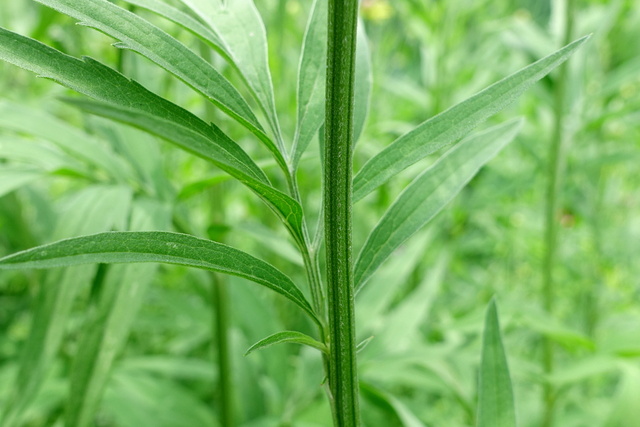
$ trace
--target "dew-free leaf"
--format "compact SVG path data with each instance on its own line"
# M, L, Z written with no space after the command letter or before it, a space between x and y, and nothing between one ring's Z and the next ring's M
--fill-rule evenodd
M0 268L8 269L27 268L48 268L93 263L115 263L154 262L174 264L214 271L241 277L262 285L277 292L296 304L316 320L314 313L304 295L288 277L271 265L244 252L223 244L183 234L167 232L108 232L63 240L10 255L0 259Z
M416 128L395 140L394 142L368 161L354 178L353 197L354 203L361 199L404 169L440 149L453 143L464 136L475 127L513 102L527 89L571 56L590 36L585 36L494 84L466 100L424 122Z
M357 288L361 287L394 250L435 216L465 186L484 164L491 160L496 154L514 138L522 124L521 120L512 120L480 133L470 136L451 149L431 167L418 176L400 195L388 210L369 236L362 249L355 265L354 280Z

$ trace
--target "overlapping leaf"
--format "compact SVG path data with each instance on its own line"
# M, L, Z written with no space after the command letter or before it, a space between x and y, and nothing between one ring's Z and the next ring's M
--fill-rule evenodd
M276 138L281 150L283 149L278 121L276 112L273 88L269 69L266 31L262 20L252 0L236 0L232 1L212 0L181 0L199 16L209 27L221 42L221 46L233 65L238 69L265 113L270 127Z
M296 241L302 241L302 209L298 203L283 193L270 186L264 173L239 146L213 125L209 125L184 109L154 94L135 82L94 60L87 58L83 61L64 54L36 41L0 28L0 58L6 61L56 81L67 87L101 101L97 102L73 100L75 104L87 110L137 127L166 139L184 149L210 161L245 184L264 200L283 221Z
M206 61L167 33L140 17L106 0L37 0L41 3L79 20L84 25L95 28L120 41L117 46L135 51L148 58L179 78L209 99L225 112L249 129L262 140L280 164L285 167L283 153L265 133L251 109L236 89Z
M20 252L0 259L0 268L47 268L92 263L112 263L155 262L175 264L199 268L239 276L263 285L284 296L304 310L316 321L315 315L304 295L288 277L269 264L241 251L219 243L182 234L166 232L110 232L68 239Z
M361 199L401 171L430 154L458 140L479 124L511 103L529 87L567 59L589 38L586 36L492 85L468 99L440 114L424 122L416 128L396 140L366 163L354 179L353 200L355 202Z
M515 137L521 125L521 120L513 120L466 139L450 150L430 168L417 177L401 194L385 214L368 238L355 265L354 282L358 288L371 276L384 260L401 244L430 220L462 189L484 164L490 160L507 144Z
M324 122L325 104L326 51L327 39L327 3L323 1L315 1L312 8L306 30L299 67L297 95L298 99L297 124L294 140L293 152L291 161L295 169L302 155ZM369 98L372 80L369 48L363 24L359 21L357 37L357 45L355 70L354 140L355 144L363 129L368 112Z

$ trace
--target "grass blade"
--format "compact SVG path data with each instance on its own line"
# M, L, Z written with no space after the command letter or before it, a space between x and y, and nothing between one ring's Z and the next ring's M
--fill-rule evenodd
M310 346L319 350L328 355L328 348L322 343L303 333L295 331L282 331L269 336L252 345L245 353L245 356L257 350L263 349L279 343L292 343Z
M277 140L280 149L284 150L277 116L272 82L268 62L267 38L264 24L253 0L236 0L232 1L212 0L181 0L191 9L208 25L222 42L223 48L231 62L240 72L245 82L265 113L270 127Z
M480 372L478 412L477 427L516 427L516 420L512 386L507 361L502 342L497 309L495 300L491 299L487 311L485 321Z
M83 61L64 54L37 41L0 28L0 58L6 61L51 79L76 91L101 101L100 103L76 100L70 102L87 110L140 128L168 140L183 149L210 161L246 185L267 203L280 218L298 243L302 242L302 209L296 201L270 186L264 173L239 146L214 125L209 125L184 109L156 95L112 69L87 57Z
M17 253L0 259L0 268L10 269L21 268L46 268L93 263L114 263L153 262L168 263L204 269L238 276L268 287L293 302L317 320L308 302L302 293L288 277L271 265L237 249L215 242L183 234L166 232L109 232L63 240Z
M116 46L137 52L159 65L198 91L226 113L253 132L268 148L282 167L286 167L282 152L265 133L251 109L236 89L206 61L174 38L142 18L106 0L37 0L43 4L81 21L81 24L94 28L120 41Z
M590 36L585 36L496 83L468 99L424 122L416 128L396 140L366 163L354 179L354 202L358 201L401 171L430 154L456 141L485 120L509 105L527 89L571 56Z
M367 239L355 265L355 282L357 288L361 287L394 250L429 221L465 186L484 164L490 160L515 137L522 124L522 120L512 120L466 139L450 150L430 168L417 177L400 195L388 210Z

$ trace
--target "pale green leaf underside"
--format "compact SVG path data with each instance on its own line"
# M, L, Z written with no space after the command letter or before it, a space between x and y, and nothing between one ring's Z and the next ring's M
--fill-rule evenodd
M284 296L296 304L315 319L312 309L303 294L288 277L271 265L237 249L215 242L177 233L163 232L109 232L67 239L20 252L0 259L0 268L8 269L27 268L48 268L93 263L113 263L154 262L176 264L230 274L244 278L265 286Z
M327 34L327 3L323 1L315 1L311 11L304 39L299 67L297 95L298 102L297 115L297 124L294 141L292 161L293 168L297 168L300 159L322 125L324 121L326 95L325 91ZM370 56L368 43L363 24L359 21L357 36L357 45L355 71L354 96L354 145L363 130L368 112L370 91L372 82Z
M482 351L482 357L480 369L478 413L477 427L516 427L516 421L513 392L507 361L502 342L497 309L494 299L489 304L486 315Z
M490 160L506 145L514 138L522 124L521 120L512 120L508 122L471 136L462 141L450 150L431 167L418 176L400 195L388 210L369 236L355 265L354 282L358 289L377 269L400 245L429 221L462 189L484 164Z
M252 0L236 0L224 2L220 0L180 0L195 12L211 29L221 41L224 50L228 55L232 63L240 72L251 91L265 113L270 127L278 142L281 143L281 136L275 106L273 87L268 62L267 35L262 19ZM284 150L281 144L280 149Z
M527 89L564 61L590 37L586 36L494 84L468 99L424 122L416 128L396 140L366 163L354 179L353 196L354 203L361 199L404 169L434 152L456 141L485 120L510 104Z
M174 144L211 162L245 184L264 200L283 221L296 241L302 241L302 209L296 201L270 186L265 174L239 146L214 125L208 124L189 112L149 91L137 83L96 61L89 58L82 60L69 56L34 40L0 28L0 59L34 72L102 102L79 100L70 101L90 112L124 122L166 139Z
M295 169L302 155L318 131L324 120L325 102L326 53L327 31L327 2L315 0L313 5L308 22L303 44L298 74L297 103L297 125L294 140L292 163Z
M253 345L245 352L245 356L253 352L276 344L285 343L291 343L310 346L319 350L328 355L328 350L324 344L303 333L295 331L282 331L269 336L259 341Z
M37 0L41 3L81 21L81 24L94 28L120 41L116 47L129 49L139 53L162 67L192 87L210 100L225 112L245 126L261 139L281 165L286 165L281 152L266 134L248 105L237 90L206 61L167 33L140 17L106 0Z

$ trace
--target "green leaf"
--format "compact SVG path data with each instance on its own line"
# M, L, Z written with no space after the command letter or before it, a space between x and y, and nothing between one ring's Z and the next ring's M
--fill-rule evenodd
M87 57L83 61L64 54L39 42L0 28L0 58L52 80L102 102L76 100L68 101L90 112L129 124L161 137L194 154L211 162L245 184L267 203L270 208L279 216L298 243L302 242L302 209L297 202L285 194L271 187L264 173L239 146L214 125L206 123L187 111L147 90L142 86L100 63Z
M294 140L292 160L293 168L297 168L300 158L318 131L324 121L325 104L326 53L327 31L327 2L315 0L312 7L304 39L299 67L297 97L297 125Z
M231 62L240 72L245 82L265 113L270 127L278 142L280 149L284 150L276 111L273 88L268 63L268 55L266 31L261 17L252 0L236 0L232 1L212 0L180 0L190 8L210 27L221 42L223 48Z
M82 266L73 268L55 269L47 272L34 303L34 315L29 336L22 350L17 380L13 388L13 394L6 401L4 416L0 421L2 427L15 427L23 425L22 421L24 414L36 397L51 367L57 353L67 325L67 319L74 299L83 286L90 282L95 273L95 266ZM113 228L127 216L131 195L130 189L124 187L97 186L87 188L77 193L63 203L61 214L65 216L53 232L54 238L83 233L95 233Z
M465 135L475 127L510 104L528 88L562 63L590 37L585 36L550 55L526 67L506 78L490 86L479 93L426 121L413 130L399 138L367 162L354 179L353 202L360 200L372 191L406 168L430 154L454 142Z
M147 288L154 278L158 266L151 264L131 264L125 265L102 266L105 275L100 275L102 283L93 283L101 288L98 304L89 312L72 366L69 396L67 400L66 425L81 427L91 425L109 377L114 360L127 338L132 324L146 293ZM134 230L163 229L170 225L171 212L167 207L153 200L140 199L136 201L132 210L130 228Z
M47 268L92 263L161 262L199 268L238 276L263 285L284 296L317 320L308 302L302 293L288 277L271 265L237 249L219 243L182 234L166 232L109 232L63 240L23 251L0 259L0 268L10 269L23 268Z
M516 419L512 386L507 361L502 342L498 316L495 300L491 300L488 307L485 320L485 327L483 339L482 356L480 371L478 413L478 427L516 427Z
M17 103L2 101L0 105L0 128L6 129L35 136L51 142L71 156L102 169L112 178L124 181L124 177L129 177L131 173L127 165L102 143L94 137L71 125L51 115Z
M44 176L44 173L35 168L31 167L7 165L0 165L0 197L5 195Z
M326 55L327 37L327 3L323 1L315 1L312 8L306 30L299 67L297 97L298 102L297 121L292 159L292 163L295 169L305 151L324 122L325 104ZM368 43L362 22L358 23L354 94L354 145L362 132L368 112L370 91L372 82L370 54Z
M236 89L206 61L174 38L142 18L106 0L37 0L41 3L81 21L82 25L94 28L120 41L115 46L132 50L146 57L185 82L210 100L222 110L252 131L268 148L282 167L287 167L281 151L266 134L248 105Z
M162 17L179 25L201 39L206 42L225 58L228 58L228 54L224 49L224 45L222 41L216 33L196 19L178 9L159 0L124 0L125 2L138 7L146 9L157 14Z
M484 164L490 160L515 137L522 124L521 120L512 120L506 123L468 137L450 150L431 167L414 179L387 211L367 239L355 265L355 282L357 287L362 286L385 260L406 240L435 216L465 186Z
M369 109L369 101L372 83L371 56L367 37L365 31L365 27L361 19L358 23L357 36L357 44L355 70L354 99L354 145L356 144L364 128Z
M295 331L282 331L269 336L261 340L254 344L245 352L245 356L248 355L254 351L266 348L279 343L292 343L310 346L319 350L328 355L328 350L324 344L303 333Z

